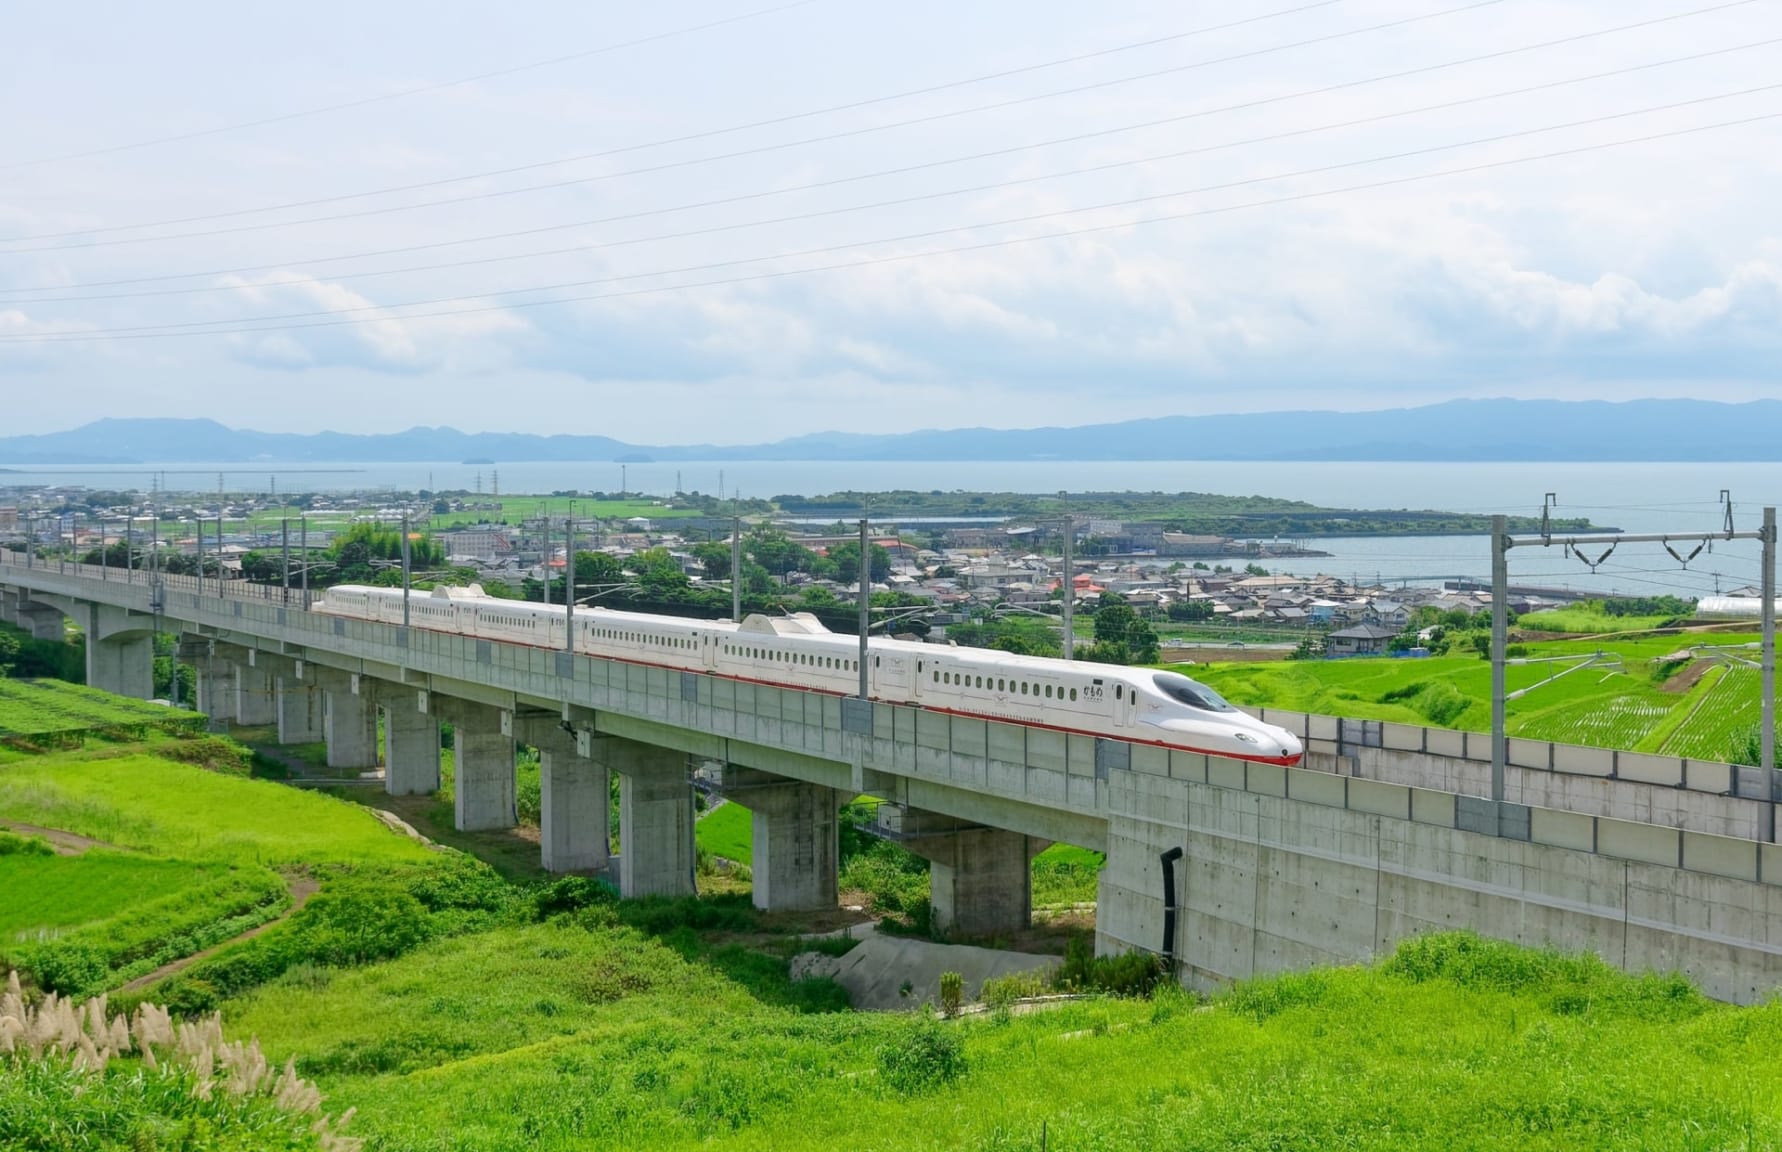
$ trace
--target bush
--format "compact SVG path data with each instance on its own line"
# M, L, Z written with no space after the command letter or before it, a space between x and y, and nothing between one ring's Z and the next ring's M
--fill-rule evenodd
M1047 988L1047 978L1045 972L1035 971L1011 973L1007 975L986 980L980 992L980 999L992 1009L1004 1009L1021 1000L1046 994Z
M164 758L228 774L246 776L251 775L255 762L255 753L230 739L216 736L202 736L197 738L174 741L155 750Z
M47 840L38 836L24 836L0 829L0 855L50 856L54 854L54 849Z
M348 965L392 958L418 945L430 935L427 908L405 889L382 883L351 880L338 883L314 896L292 921L294 941L305 958L330 965Z
M943 1026L931 1016L925 1015L904 1034L882 1047L878 1054L878 1065L882 1081L895 1091L905 1094L913 1094L951 1083L968 1071L962 1041L953 1030Z
M939 981L940 1004L944 1016L951 1018L958 1016L963 1004L963 975L953 970L941 974Z
M1067 942L1064 962L1053 976L1054 985L1064 991L1095 991L1121 996L1148 996L1166 973L1161 957L1145 951L1134 951L1106 957L1095 957L1092 942L1086 936L1076 936Z

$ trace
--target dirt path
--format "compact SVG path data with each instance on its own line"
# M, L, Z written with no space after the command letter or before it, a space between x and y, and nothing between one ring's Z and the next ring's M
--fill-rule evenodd
M21 835L41 837L50 843L59 855L69 856L82 854L92 848L115 848L111 844L77 835L66 831L10 821L0 821L0 826Z
M290 907L277 917L238 935L192 955L173 961L129 982L116 991L132 992L141 990L198 962L211 956L224 948L261 935L289 918L302 907L319 888L319 882L307 875L289 878L288 885L292 900Z

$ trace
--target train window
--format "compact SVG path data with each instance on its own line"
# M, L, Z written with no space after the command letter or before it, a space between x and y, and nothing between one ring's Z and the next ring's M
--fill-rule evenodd
M998 691L1003 691L1005 688L1005 681L999 678L996 682Z
M875 668L880 666L881 658L876 655L873 659L873 665Z
M940 675L937 670L933 675L933 682L938 684L940 681Z
M1123 699L1123 685L1116 685L1116 699L1119 700Z
M1044 695L1048 698L1052 698L1053 694L1053 687L1050 685L1045 686Z
M1158 673L1153 681L1159 689L1172 698L1193 708L1205 711L1226 713L1238 711L1213 690L1186 677L1175 673Z
M1070 690L1069 695L1069 699L1073 701L1077 700L1077 689L1073 687Z

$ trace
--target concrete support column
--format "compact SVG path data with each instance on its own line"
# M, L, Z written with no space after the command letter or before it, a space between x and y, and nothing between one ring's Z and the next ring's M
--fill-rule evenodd
M197 709L207 717L210 732L225 731L235 720L235 698L232 663L226 658L211 653L209 645L203 641L189 642L180 644L180 659L191 663L195 670L196 701Z
M324 736L327 747L327 765L331 768L362 770L377 767L376 710L374 701L355 675L306 664L302 667L305 679L313 672L324 696Z
M948 818L906 809L903 822L916 833L904 841L906 847L930 861L933 922L937 929L970 937L1006 936L1027 928L1031 922L1031 860L1048 842L1013 832L993 828L962 826ZM939 831L948 824L955 825L952 831Z
M625 898L689 895L695 893L692 791L685 753L627 740L602 740L594 752L620 775L620 892Z
M146 633L127 633L113 638L102 639L89 635L86 646L86 678L89 686L119 695L147 700L153 697L153 636Z
M596 739L590 732L565 731L554 717L527 720L521 728L521 738L540 752L541 786L541 864L547 872L605 871L610 865L610 773L607 766L589 757Z
M285 745L323 742L326 737L324 696L315 682L299 679L296 661L289 661L275 671L275 701L278 744Z
M237 723L244 726L262 726L274 724L277 720L277 706L275 676L265 659L256 652L248 651L246 660L235 663L235 714Z
M832 909L838 905L839 799L835 789L726 765L724 776L726 798L749 809L752 819L752 899L756 908L768 911L804 911Z
M385 762L385 791L391 795L416 795L436 793L440 786L441 738L439 720L426 709L430 702L426 693L394 685L383 685L379 694L384 721Z
M18 622L18 611L19 597L17 593L10 589L0 589L0 623L17 626Z
M33 639L41 641L62 642L66 641L66 631L63 614L58 610L22 600L16 611L18 626L28 631Z
M517 825L515 744L511 713L493 706L455 699L444 699L442 717L454 728L454 825L460 831L509 829Z

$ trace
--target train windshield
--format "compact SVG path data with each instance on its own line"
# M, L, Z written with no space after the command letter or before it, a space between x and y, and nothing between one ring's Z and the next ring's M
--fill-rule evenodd
M1236 712L1236 708L1211 689L1182 675L1171 673L1156 674L1154 681L1158 689L1173 699L1199 710L1223 713Z

